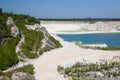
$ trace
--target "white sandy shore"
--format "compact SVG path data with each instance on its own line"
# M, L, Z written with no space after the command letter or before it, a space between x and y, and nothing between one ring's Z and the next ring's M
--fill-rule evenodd
M72 32L67 31L69 32L65 31L63 32L59 31L55 31L57 32L54 32L54 34L90 34L103 33L120 33L120 31L90 31L86 32L82 31L75 31L77 32L73 31L74 32L70 31Z
M92 63L99 62L100 58L101 59L109 60L112 59L113 56L120 56L120 51L104 51L100 50L84 49L79 47L73 43L68 42L61 39L60 37L56 36L56 33L59 31L74 31L79 29L78 26L74 26L74 27L72 26L76 24L71 25L73 24L68 24L66 23L65 25L53 24L42 24L42 26L45 26L49 33L51 33L54 37L60 41L63 46L62 48L52 50L48 52L46 52L42 55L36 60L35 60L32 62L30 62L34 65L35 69L35 76L37 80L68 80L65 78L57 72L57 67L58 65L69 66L75 63L76 62L80 61L81 62L85 62L85 60L88 62Z
M69 66L74 63L79 61L82 62L83 62L83 58L84 59L88 62L94 62L92 63L99 61L101 59L110 60L113 56L117 56L119 55L120 57L120 51L107 51L97 50L87 49L83 49L77 46L73 43L68 42L64 41L60 38L55 35L53 35L56 39L60 40L61 44L62 42L63 47L58 49L53 50L45 53L36 60L34 61L33 62L35 69L35 76L37 80L68 80L66 79L62 76L58 74L57 69L57 65Z

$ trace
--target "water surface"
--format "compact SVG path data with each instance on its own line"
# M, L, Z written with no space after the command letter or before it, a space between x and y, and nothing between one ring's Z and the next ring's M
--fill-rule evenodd
M58 34L58 36L59 36L65 40L66 41L72 42L73 41L80 41L84 43L88 43L86 44L91 43L104 43L108 45L109 46L120 46L120 33L95 33L97 34L93 33L95 34Z

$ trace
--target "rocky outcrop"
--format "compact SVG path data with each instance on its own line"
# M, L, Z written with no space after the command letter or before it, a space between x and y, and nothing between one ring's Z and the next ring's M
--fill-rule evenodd
M10 29L11 30L11 34L14 38L15 37L18 35L19 35L19 30L15 23L14 22L12 18L13 17L8 17L6 24Z
M26 26L28 30L36 30L40 28L41 28L40 24L36 24L32 25L24 25Z
M49 37L50 37L50 35L47 30L43 27L40 29L41 33L42 31L44 35L44 39L43 37L41 48L47 47L54 48L56 47L55 43L52 41L51 41Z
M45 28L38 24L34 24L36 25L26 25L27 29L30 30L34 30L42 32L44 36L43 40L42 38L41 48L49 47L50 48L55 48L56 46L54 42L50 39L50 35L46 29L47 28Z
M13 80L36 80L34 76L30 74L22 72L16 72L15 74L14 72L11 78Z
M28 74L30 73L20 72L16 72L14 73L13 73L11 77L4 76L0 76L0 80L32 80L36 80L34 76L35 75ZM10 79L10 78L11 78L12 79Z
M0 76L0 80L11 80L6 76Z

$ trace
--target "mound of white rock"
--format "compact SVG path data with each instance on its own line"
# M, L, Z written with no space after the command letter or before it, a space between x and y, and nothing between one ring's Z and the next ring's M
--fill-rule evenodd
M11 34L14 38L15 37L20 34L19 31L18 27L17 27L12 18L13 17L8 17L7 22L6 20L6 25L10 28L11 32Z

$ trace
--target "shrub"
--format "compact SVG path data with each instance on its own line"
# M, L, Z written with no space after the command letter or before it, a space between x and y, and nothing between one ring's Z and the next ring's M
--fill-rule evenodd
M30 51L26 50L22 50L23 54L24 53L27 58L33 59L38 57L37 53L31 53Z
M3 70L8 68L8 67L13 65L17 63L18 61L18 57L15 51L17 43L18 43L19 39L19 37L15 37L17 38L12 38L7 40L5 43L0 45L0 69Z
M55 43L57 48L62 47L62 46L59 41L52 37L52 36L48 37L51 38L49 39Z
M29 64L30 65L26 65L20 68L16 69L15 70L15 71L20 72L26 72L32 74L34 74L34 69L33 65Z

